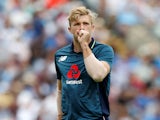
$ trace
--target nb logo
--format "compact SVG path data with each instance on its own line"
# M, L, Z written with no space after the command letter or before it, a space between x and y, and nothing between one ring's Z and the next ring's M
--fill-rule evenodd
M58 62L65 61L67 58L67 56L61 56L58 61Z

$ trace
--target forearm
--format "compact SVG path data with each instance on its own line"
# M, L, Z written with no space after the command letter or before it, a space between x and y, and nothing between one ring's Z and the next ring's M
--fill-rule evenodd
M58 119L59 120L61 120L62 115L61 104L61 91L59 89L57 92L57 105L58 117L57 115Z
M86 58L84 60L84 64L85 62L86 69L88 73L92 78L94 81L99 82L103 81L103 80L107 75L109 71L109 67L106 66L108 65L104 65L107 63L98 60L94 55L93 53L91 54Z
M110 67L109 66L106 62L102 61L99 61L94 55L88 45L83 45L83 51L84 63L87 71L90 76L94 81L99 82L103 81L103 80L109 72L110 71Z
M58 79L57 90L57 109L58 115L57 116L57 120L61 120L62 118L63 112L62 114L61 101L62 97L61 92L61 85L59 84L61 84L59 80Z

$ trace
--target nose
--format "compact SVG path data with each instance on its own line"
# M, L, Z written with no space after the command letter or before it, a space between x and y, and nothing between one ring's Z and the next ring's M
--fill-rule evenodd
M80 26L80 30L84 30L84 25L82 23Z

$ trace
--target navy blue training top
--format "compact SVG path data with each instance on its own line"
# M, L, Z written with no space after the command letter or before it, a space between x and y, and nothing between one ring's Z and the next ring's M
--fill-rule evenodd
M70 44L58 50L57 51L55 55L55 60L57 75L57 79L61 80L62 86L62 111L64 114L62 120L101 120L103 116L104 117L108 120L109 115L109 113L110 115L108 98L110 86L110 73L106 76L103 82L95 82L88 74L85 68L83 57L83 53L75 53L73 50L73 44ZM102 61L106 61L110 66L111 69L114 55L113 48L108 45L102 44L92 39L91 43L89 45L92 51L96 58ZM98 69L94 69L97 70L98 72Z

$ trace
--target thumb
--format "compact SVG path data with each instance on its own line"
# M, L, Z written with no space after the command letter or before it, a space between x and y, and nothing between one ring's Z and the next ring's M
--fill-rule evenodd
M81 36L76 37L78 38L78 42L80 43L82 41Z

